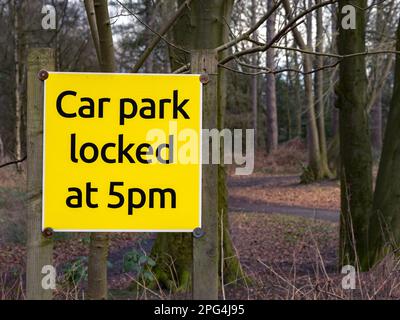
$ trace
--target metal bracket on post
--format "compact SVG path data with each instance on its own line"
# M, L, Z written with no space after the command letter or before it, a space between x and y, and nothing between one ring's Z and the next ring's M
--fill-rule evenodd
M194 229L193 232L193 236L194 238L198 239L204 236L205 233L203 229L199 227L198 227Z

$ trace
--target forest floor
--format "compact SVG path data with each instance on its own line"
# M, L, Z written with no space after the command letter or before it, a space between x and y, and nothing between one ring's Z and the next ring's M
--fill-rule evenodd
M399 271L385 265L383 269L361 276L358 280L359 290L343 290L340 284L343 276L337 271L339 232L338 216L339 204L339 184L335 181L325 181L308 185L299 185L299 174L304 158L302 146L296 141L284 146L274 155L267 157L262 154L257 155L255 171L251 176L233 176L229 168L228 184L231 234L240 261L251 282L243 281L239 275L237 281L225 285L220 298L241 299L331 299L368 298L400 298ZM24 299L24 274L26 258L24 204L25 194L23 187L24 179L9 168L0 172L0 299ZM119 233L111 236L109 260L109 278L110 298L127 299L190 299L190 293L171 294L161 290L146 290L134 291L130 289L136 281L135 272L124 270L126 257L131 254L148 255L156 235L148 233ZM84 299L89 238L84 234L60 234L56 236L54 252L55 265L58 271L58 287L56 297L60 299Z

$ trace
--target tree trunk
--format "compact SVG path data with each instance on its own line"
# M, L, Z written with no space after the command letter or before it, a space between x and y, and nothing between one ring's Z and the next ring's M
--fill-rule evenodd
M98 61L102 60L101 59L99 35L97 28L95 11L94 4L94 0L85 0L84 3L89 26L90 27L93 44L95 49Z
M330 99L331 102L330 105L332 109L332 125L331 123L332 136L336 136L338 134L339 118L339 113L336 107L336 94L334 89L335 83L336 85L338 75L336 70L334 70L334 75L332 78L332 82L333 90L331 90ZM337 4L335 3L331 5L331 36L332 34L331 41L331 53L337 53L337 35L338 37L337 30L338 26L337 21Z
M151 27L153 26L155 17L154 8L153 2L149 1L145 3L145 8L144 17L146 24L150 26ZM148 73L152 73L153 72L154 64L154 50L147 58L144 65L144 72ZM149 29L146 29L145 34L145 42L148 43L152 40L153 34Z
M324 71L322 70L315 74L315 85L316 107L317 112L318 116L318 123L319 141L321 156L321 166L325 176L329 177L329 178L333 177L328 165L327 140L326 136L325 121L325 114L324 91ZM324 46L323 14L322 8L319 8L316 12L316 40L315 51L322 53ZM316 56L315 61L316 69L323 67L324 61L323 56ZM316 4L320 4L322 0L316 0Z
M253 75L251 79L251 96L252 114L253 118L252 121L252 125L254 129L255 142L255 146L257 149L258 141L258 114L258 75ZM257 22L256 0L251 0L251 25L253 25ZM258 54L253 54L251 58L253 65L258 65ZM253 39L257 41L257 32L253 32Z
M15 74L15 159L19 161L22 157L22 142L21 138L22 118L22 90L21 71L21 67L22 59L20 52L21 52L20 43L21 30L20 21L20 13L21 5L18 6L18 0L13 0L14 26L14 52ZM16 164L18 173L22 171L22 167L20 162Z
M226 22L230 20L233 1L195 1L191 6L190 11L186 11L174 26L173 33L174 43L187 49L213 49L227 40L227 31ZM159 233L151 253L158 263L153 270L159 282L162 286L172 290L186 290L190 288L192 269L192 235L185 233L169 233L165 234ZM224 282L230 282L243 277L239 261L234 250L229 233L225 176L225 166L219 166L218 173L218 195L219 221L224 221L223 226L223 241L224 256L234 257L224 261ZM226 76L224 71L219 70L218 77L218 127L223 125L226 90ZM189 55L174 49L170 51L172 69L182 66L176 62L189 63ZM173 263L174 268L169 268ZM218 235L222 234L219 230Z
M314 98L313 93L313 83L312 74L305 74L304 77L307 113L308 117L308 148L309 168L302 176L302 181L307 182L320 179L324 177L325 173L322 166L320 149L318 131L317 122L315 114ZM292 29L292 30L295 41L300 49L309 51L310 48L307 46L297 28ZM303 54L303 64L305 73L312 71L312 63L310 55ZM283 0L283 4L288 17L291 13L290 5L288 0ZM311 29L310 27L306 29L308 34L307 37L310 42L310 37Z
M339 130L339 111L337 108L337 98L335 90L335 87L338 80L338 73L335 67L330 76L331 82L330 97L331 119L331 126L332 138L327 151L328 155L328 165L333 175L338 180L340 176L340 163ZM337 53L337 34L338 36L337 27L337 4L335 3L331 5L331 53Z
M369 91L371 92L368 106L371 110L371 138L373 154L373 160L378 159L382 148L382 93L384 84L392 68L392 57L388 58L383 55L372 57L372 70L370 78L370 86ZM388 40L385 31L387 32L384 14L385 14L384 10L382 6L377 6L376 8L375 31L378 35L373 39L375 47L382 47L387 40Z
M332 103L333 108L332 109L332 124L331 128L332 132L332 135L335 136L338 134L339 118L339 112L335 106L337 104L336 102L336 98L334 98L332 97L333 102Z
M383 146L373 201L373 214L371 217L369 234L370 244L369 248L370 258L370 266L372 267L375 263L380 261L385 255L393 250L398 250L400 241L400 204L399 200L400 194L400 139L399 134L400 112L400 59L397 54L395 72L393 93L390 110L388 117ZM400 23L397 33L397 50L400 50Z
M0 135L0 162L3 163L4 161L5 153L3 140L2 139Z
M371 114L371 131L372 145L374 158L378 159L379 157L380 152L382 148L382 95L383 94L379 93L373 106L372 105Z
M257 136L258 130L258 77L257 75L253 75L251 81L251 97L252 113L253 117L252 122L252 126L254 130L255 140L255 146L257 149L258 141L258 134ZM257 62L254 63L254 65L257 65ZM255 58L254 61L258 61Z
M266 76L266 127L267 125L266 134L266 149L267 153L270 153L277 149L278 143L278 129L276 99L276 86L275 75L269 72ZM275 35L275 23L276 15L274 12L267 21L267 27L266 31L267 43L271 41ZM275 69L275 50L271 48L267 50L266 67L270 69ZM267 10L270 10L274 5L274 0L267 0Z
M367 84L365 56L359 56L342 60L340 66L338 92L338 107L340 111L340 143L341 165L341 213L340 236L340 265L350 264L364 270L368 268L368 222L372 208L372 159L366 97ZM351 54L365 51L365 28L366 22L364 9L367 5L367 0L339 0L339 15L338 21L342 21L342 7L351 4L356 8L356 29L339 29L338 48L341 55Z
M294 78L294 84L295 98L299 103L299 104L296 109L296 136L300 138L302 137L302 129L303 109L303 105L301 97L301 84L300 77L299 73L295 73ZM298 56L296 52L294 50L293 55L293 56L295 67L295 69L299 70L300 69L298 61Z
M90 242L88 268L88 290L87 295L89 299L97 300L102 299L107 299L107 261L109 241L109 235L106 233L92 233L90 237ZM95 0L94 5L96 20L96 24L98 33L100 57L99 63L101 72L115 72L116 68L112 33L108 10L108 0ZM93 36L93 40L98 37Z
M100 72L116 72L116 66L114 49L112 33L109 15L108 8L108 0L94 0L95 14L96 18L96 22L98 33L99 45L101 58L100 63Z
M242 282L248 279L243 271L234 247L232 241L229 229L228 204L228 193L226 181L227 177L226 168L224 163L221 163L218 167L218 201L219 223L218 236L219 234L219 243L221 243L221 234L222 236L222 247L220 246L219 258L220 272L221 284L232 283L239 280ZM225 114L227 103L227 74L229 71L221 67L218 71L218 129L221 130L225 128ZM224 12L225 20L228 24L230 21L233 1L224 5ZM227 42L229 39L229 28L223 28L222 33L222 42ZM226 50L219 53L219 61L230 53ZM224 144L220 143L221 154L224 154Z

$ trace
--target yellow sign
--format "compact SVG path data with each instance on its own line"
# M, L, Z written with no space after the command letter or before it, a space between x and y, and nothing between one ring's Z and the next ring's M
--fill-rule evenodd
M55 231L161 231L191 232L197 227L201 227L201 121L202 115L201 104L202 90L199 75L115 74L97 73L64 73L50 72L45 82L43 185L43 218L42 229L51 228Z

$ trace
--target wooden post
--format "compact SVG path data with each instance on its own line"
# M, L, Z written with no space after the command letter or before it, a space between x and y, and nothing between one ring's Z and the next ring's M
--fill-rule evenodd
M193 238L193 278L192 287L194 300L206 299L210 299L214 300L218 299L218 164L204 164L202 170L202 231L204 235ZM204 74L201 78L203 83L203 129L213 129L218 128L217 119L217 77L218 65L216 52L212 50L198 50L191 53L191 69L192 73ZM203 148L210 148L210 141L203 143Z
M27 209L27 274L26 283L27 299L34 300L47 300L52 298L52 289L45 290L42 286L42 268L46 265L52 265L53 241L49 238L44 238L41 231L42 225L42 166L43 144L43 102L44 96L43 88L44 82L38 79L38 74L41 69L48 70L54 70L55 64L55 57L54 50L49 48L35 48L30 51L28 57L27 100L27 194L28 198Z

